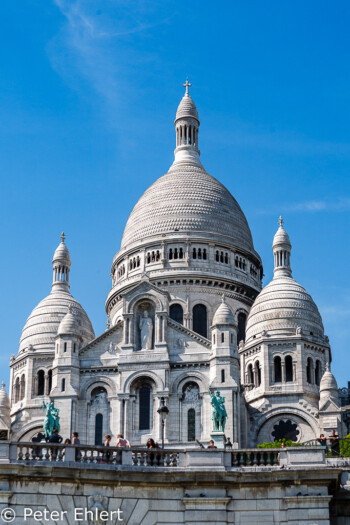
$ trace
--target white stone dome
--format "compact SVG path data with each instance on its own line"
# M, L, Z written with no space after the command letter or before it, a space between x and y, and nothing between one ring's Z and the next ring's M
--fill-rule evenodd
M282 276L272 280L260 293L257 297L252 307L247 320L246 333L246 341L250 342L254 337L266 332L270 335L295 335L300 328L305 335L312 335L317 338L323 338L324 332L322 320L317 307L312 298L301 285L299 285L292 277Z
M10 400L8 395L5 389L5 384L6 383L2 382L0 392L0 413L2 414L6 413L7 410L10 410L11 406Z
M30 344L35 348L54 348L55 340L60 323L65 316L70 305L74 308L81 332L81 335L85 344L94 339L94 332L90 321L85 311L69 292L61 290L54 290L36 306L28 318L22 332L20 343L20 350L27 348Z
M265 333L271 336L282 336L295 335L299 333L324 341L324 329L321 317L317 307L312 298L303 287L294 280L292 276L290 263L291 245L289 237L283 226L283 220L280 216L279 223L279 228L274 238L273 247L275 264L273 280L260 292L255 301L248 316L246 328L246 342L248 343L256 337Z
M336 380L334 376L330 370L328 363L327 363L325 372L324 373L321 379L320 386L320 392L327 391L334 391L338 392L338 385Z
M170 171L159 179L148 188L138 201L130 215L125 228L122 240L121 249L125 248L130 245L154 237L158 237L179 232L186 234L197 234L215 240L227 242L255 254L252 237L247 221L238 203L227 189L216 179L210 175L202 168L192 165L178 165L174 164Z
M79 315L79 311L77 311L77 315L75 315L75 312L71 304L68 306L68 311L61 321L57 331L57 335L81 335L84 330L80 322Z
M233 313L231 309L226 303L223 298L223 301L217 309L214 315L212 325L228 325L235 326L236 324L235 319Z
M61 242L55 252L53 260L53 280L51 293L36 306L28 318L22 332L19 351L27 348L31 345L36 349L54 349L57 332L62 319L66 316L69 307L73 308L76 320L80 330L80 334L85 344L94 339L94 332L90 321L85 311L79 303L74 299L69 290L69 269L71 264L69 251L65 243L65 237L62 232L61 238Z

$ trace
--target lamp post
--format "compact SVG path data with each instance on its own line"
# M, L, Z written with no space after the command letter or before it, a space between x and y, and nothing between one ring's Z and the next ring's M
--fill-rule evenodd
M161 400L161 405L159 409L157 411L160 416L161 416L162 426L162 449L164 449L164 435L165 423L169 410L165 403L164 397L162 397Z

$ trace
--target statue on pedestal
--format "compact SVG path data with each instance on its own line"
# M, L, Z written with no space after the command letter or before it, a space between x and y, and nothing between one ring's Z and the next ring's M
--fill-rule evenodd
M223 432L225 431L226 420L227 418L227 414L224 403L225 403L225 398L221 396L218 390L215 395L209 391L209 394L211 398L211 404L213 408L212 416L214 431Z
M145 310L140 320L139 327L141 334L141 349L144 350L148 350L152 349L153 322L152 321L147 310Z
M56 428L58 432L60 431L59 416L59 409L54 407L54 402L49 402L46 404L43 400L43 409L46 409L46 415L44 420L44 424L45 438L49 438L52 434Z

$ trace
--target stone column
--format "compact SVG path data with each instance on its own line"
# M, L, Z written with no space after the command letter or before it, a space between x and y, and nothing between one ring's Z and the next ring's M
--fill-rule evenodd
M50 395L49 394L49 381L48 374L45 374L44 379L44 391L46 396Z
M285 383L286 381L285 367L285 363L284 360L281 360L281 364L282 376L282 383Z

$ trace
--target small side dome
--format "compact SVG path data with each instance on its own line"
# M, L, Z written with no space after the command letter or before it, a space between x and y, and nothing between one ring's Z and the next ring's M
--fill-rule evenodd
M11 406L10 400L8 395L5 389L5 384L6 383L2 382L0 392L0 414L2 415L6 409L10 410Z
M236 324L234 316L232 311L225 301L225 297L223 295L222 302L216 311L213 320L213 326L216 325L226 325L235 326Z
M67 314L63 318L60 323L58 328L57 335L81 335L81 331L80 324L77 317L74 314L74 310L72 305L69 305Z
M338 385L336 380L330 369L328 362L326 365L326 369L322 377L320 384L320 392L331 391L336 391L338 395Z

